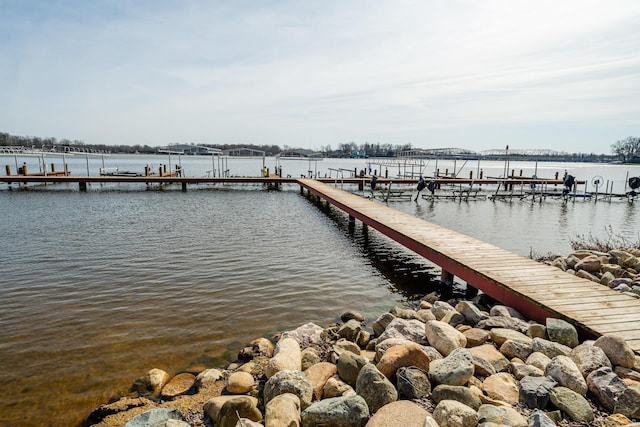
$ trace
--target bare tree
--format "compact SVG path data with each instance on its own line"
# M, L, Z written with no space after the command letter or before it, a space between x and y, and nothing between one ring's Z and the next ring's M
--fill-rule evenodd
M613 153L621 157L623 162L627 162L631 158L635 156L640 156L640 138L631 136L623 140L619 140L610 146Z

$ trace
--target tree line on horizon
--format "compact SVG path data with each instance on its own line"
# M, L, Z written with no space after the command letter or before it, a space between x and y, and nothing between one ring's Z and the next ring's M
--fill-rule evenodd
M58 151L66 150L129 154L157 154L161 148L138 144L134 145L125 145L87 144L82 140L58 139L54 137L19 136L4 132L0 132L0 146L16 146L46 150L56 149ZM366 142L359 144L353 141L343 143L339 143L337 149L333 150L330 144L321 146L319 151L325 157L394 157L398 152L412 149L412 143L403 144L373 143ZM617 141L610 146L611 152L623 162L640 162L640 138L631 136ZM224 150L238 148L249 148L266 152L272 155L294 150L311 151L306 149L294 148L287 145L282 146L265 144L200 144L190 143L191 146L199 145ZM576 153L570 156L584 158L584 154ZM604 157L591 154L590 157Z

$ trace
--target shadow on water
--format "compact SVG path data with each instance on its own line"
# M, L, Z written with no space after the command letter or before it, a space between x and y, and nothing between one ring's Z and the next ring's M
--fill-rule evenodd
M467 287L465 283L456 282L446 285L441 282L440 267L434 264L359 221L350 225L347 214L323 201L312 200L313 205L334 222L337 227L359 250L364 260L374 268L390 283L389 291L401 295L406 303L410 304L420 301L426 294L435 293L443 298L464 298L467 292ZM427 206L426 211L432 211L434 206ZM420 205L416 209L424 210Z

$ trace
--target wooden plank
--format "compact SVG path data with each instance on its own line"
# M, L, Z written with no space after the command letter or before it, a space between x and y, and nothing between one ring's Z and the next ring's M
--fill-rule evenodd
M563 297L560 299L542 296L538 297L538 300L546 304L556 306L566 306L594 304L598 305L603 304L622 302L626 305L636 305L627 299L625 295L602 295L595 299L589 296L575 295L571 298Z
M616 315L609 315L605 316L597 313L590 317L589 318L585 317L583 321L587 324L591 325L595 325L612 323L616 323L622 321L631 322L635 323L640 322L640 311L639 313Z

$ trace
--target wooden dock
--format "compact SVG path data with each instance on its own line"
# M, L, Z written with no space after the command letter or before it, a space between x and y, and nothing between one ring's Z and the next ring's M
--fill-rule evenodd
M585 335L595 337L607 334L620 334L636 353L640 353L640 300L617 292L597 283L571 275L560 270L442 227L388 207L380 203L364 198L312 179L300 179L301 192L304 189L344 211L352 218L359 220L441 267L445 276L454 275L499 301L516 309L529 318L542 323L549 317L562 319L572 324Z

